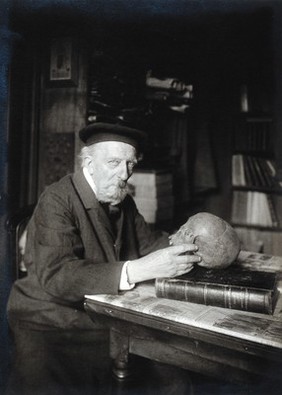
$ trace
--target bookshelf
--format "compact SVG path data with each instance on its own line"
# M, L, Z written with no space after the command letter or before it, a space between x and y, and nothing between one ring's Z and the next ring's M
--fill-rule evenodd
M242 114L236 126L234 132L232 160L231 167L232 198L231 215L231 223L236 230L242 242L244 248L257 251L271 254L282 255L282 246L280 240L282 240L282 182L277 179L277 173L275 165L274 154L273 129L272 118L268 115L262 115Z

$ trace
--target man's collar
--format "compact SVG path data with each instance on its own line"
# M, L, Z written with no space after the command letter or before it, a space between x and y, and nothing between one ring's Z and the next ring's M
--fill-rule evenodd
M96 196L97 189L95 184L90 174L89 173L88 169L85 167L83 167L83 173L86 179L86 180L95 194Z

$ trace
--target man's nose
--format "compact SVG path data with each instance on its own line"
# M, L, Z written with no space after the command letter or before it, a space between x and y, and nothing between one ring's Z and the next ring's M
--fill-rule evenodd
M130 174L129 173L128 167L126 162L120 164L119 175L120 178L125 181L126 180L128 179Z

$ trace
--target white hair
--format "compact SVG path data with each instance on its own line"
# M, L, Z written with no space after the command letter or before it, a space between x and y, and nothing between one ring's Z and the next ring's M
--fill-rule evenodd
M95 155L96 147L97 149L96 144L91 144L93 145L87 146L82 147L79 154L78 153L78 158L80 161L80 165L82 168L85 167L85 163L87 159L91 158Z

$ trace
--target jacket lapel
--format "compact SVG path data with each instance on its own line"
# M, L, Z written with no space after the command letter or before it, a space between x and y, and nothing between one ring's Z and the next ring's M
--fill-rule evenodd
M105 254L107 258L110 262L116 261L115 246L114 238L110 222L106 214L100 204L91 188L85 178L82 171L74 173L73 180L74 187L80 198L85 208L87 214L92 225L93 229L97 236L100 242L103 247Z

